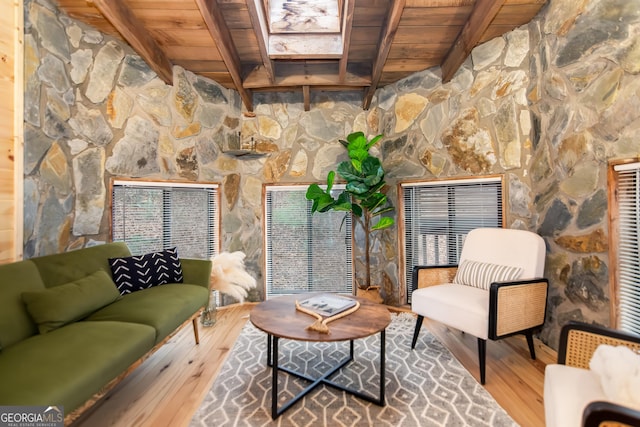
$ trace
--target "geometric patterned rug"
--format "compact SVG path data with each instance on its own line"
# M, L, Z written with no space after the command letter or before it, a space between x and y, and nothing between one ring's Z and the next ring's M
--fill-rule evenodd
M221 426L290 426L294 427L339 426L405 426L409 427L440 426L518 426L493 398L466 370L459 362L426 328L422 328L417 348L411 352L410 345L416 318L407 313L392 314L392 321L386 331L386 405L382 407L365 401L326 385L319 386L274 421L271 418L271 368L267 367L267 341L265 333L257 329L248 321L230 353L212 387L193 417L189 427ZM348 342L328 343L302 342L280 339L280 365L302 371L315 378L349 354ZM354 360L331 377L333 381L375 396L379 389L379 334L355 341ZM282 372L278 374L279 407L310 383Z

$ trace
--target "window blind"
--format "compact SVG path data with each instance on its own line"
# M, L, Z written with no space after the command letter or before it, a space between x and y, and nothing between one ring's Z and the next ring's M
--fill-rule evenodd
M416 265L433 266L457 264L464 241L468 232L475 228L484 227L501 227L503 217L502 194L502 179L497 177L462 180L410 183L402 184L404 234L405 270L405 284L407 291L407 302L411 303L412 270Z
M625 331L640 334L640 252L639 248L640 230L640 165L635 163L635 167L629 167L629 165L616 169L617 179L619 222L617 254L618 254L619 328Z
M265 194L265 272L266 298L280 295L310 292L326 292L353 293L351 217L342 212L311 213L312 202L305 199L306 186L267 186ZM334 186L335 190L340 191L340 186Z
M203 259L209 259L217 253L219 240L218 187L214 184L159 183L131 181L114 181L112 188L112 241L125 241L132 253L138 255L176 246L180 257Z

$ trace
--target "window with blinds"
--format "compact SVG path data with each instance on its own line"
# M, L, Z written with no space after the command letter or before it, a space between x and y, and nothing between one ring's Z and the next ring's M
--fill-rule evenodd
M352 228L351 217L342 212L311 213L312 202L305 199L307 186L267 186L265 193L265 275L266 298L280 295L310 292L335 292L351 294L353 290L352 280ZM337 185L333 187L339 192L341 188Z
M217 254L219 241L218 186L214 184L129 181L114 180L112 187L112 241L125 241L134 255L158 251L166 248L177 247L179 256L187 258L208 259Z
M611 281L613 285L612 291L618 296L611 301L617 301L617 307L612 307L612 312L617 314L617 328L631 333L640 334L640 251L639 247L640 231L640 163L632 163L613 166L614 185L611 189L617 196L611 210L615 214L610 218L614 247L612 251L612 261L616 266L611 270L617 272ZM617 225L614 219L617 211Z
M444 181L407 183L401 184L403 203L401 212L404 229L403 242L405 265L405 284L407 291L407 302L411 303L411 288L413 266L421 265L425 266L454 265L458 263L461 250L467 234L472 229L482 227L503 227L502 177L487 177Z

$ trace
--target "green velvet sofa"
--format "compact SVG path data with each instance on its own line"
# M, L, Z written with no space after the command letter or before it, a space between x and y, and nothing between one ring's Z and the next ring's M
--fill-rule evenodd
M68 252L0 265L0 405L64 406L65 423L70 423L106 393L188 322L193 323L196 344L198 339L197 320L201 310L208 302L211 262L207 260L180 259L184 282L165 284L121 295L112 279L109 259L131 256L126 243L114 242Z

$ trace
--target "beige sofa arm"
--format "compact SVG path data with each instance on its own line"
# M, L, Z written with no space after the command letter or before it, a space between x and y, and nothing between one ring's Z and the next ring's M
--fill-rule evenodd
M489 338L495 340L506 336L535 328L544 324L546 309L548 285L548 280L543 278L508 282L492 283L490 289L489 312Z

